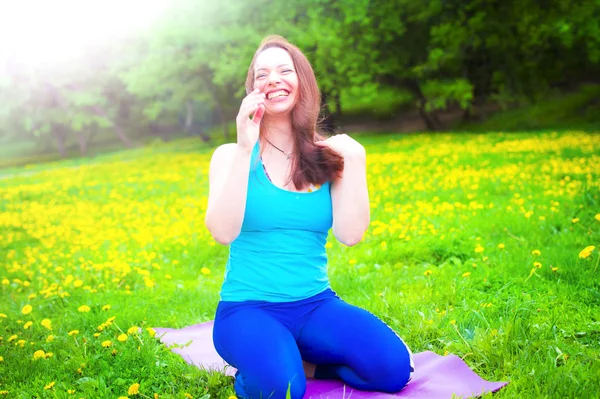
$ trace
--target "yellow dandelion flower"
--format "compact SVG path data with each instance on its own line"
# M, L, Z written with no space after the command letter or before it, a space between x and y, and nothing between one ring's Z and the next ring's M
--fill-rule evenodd
M110 317L109 317L105 323L105 324L110 325L110 323L112 323L116 318L116 316L112 316Z
M424 273L425 276L430 276L432 273L432 271L428 269L428 271L427 269Z
M18 337L18 335L12 335L8 338L8 342L11 342L17 339Z
M579 253L579 258L585 259L585 258L589 257L595 248L595 246L589 246L585 248Z
M159 395L156 393L154 393L154 399L159 399Z
M7 315L3 313L0 313L0 318L7 318Z
M45 357L45 352L42 350L36 350L33 355L33 359L36 360Z
M558 271L558 267L551 267L552 272L554 272L554 273Z
M103 311L107 311L111 309L111 305L109 304L107 304L103 306L102 309Z
M485 250L484 247L479 244L478 243L474 250L476 253L480 253L484 251Z
M599 222L600 222L600 213L599 213L595 215L595 220Z
M456 323L456 319L455 321L454 319L450 321L450 324L455 325Z
M102 334L100 333L94 333L93 336L97 338L98 337Z
M119 340L117 341L124 342L128 339L128 335L126 334L120 334L117 339Z
M23 325L24 330L25 329L29 329L33 324L33 322L29 321L27 322Z
M77 335L79 334L79 330L73 330L69 332L68 335L70 336Z
M52 389L55 385L55 381L53 381L51 382L44 387L44 390L48 390Z
M186 395L184 395L186 399L193 399L193 396L191 394L187 393L184 394Z
M54 354L51 352L49 352L45 354L45 358L47 359L53 356Z
M22 314L27 315L31 313L32 311L32 306L28 304L22 308Z
M1 355L0 358L0 362L4 361L4 359Z
M577 223L581 220L578 218L573 218L572 221L573 224Z
M121 396L119 397L117 398L119 399L130 399L126 396Z
M154 337L156 333L156 331L152 328L146 328L146 330L152 338L153 337Z
M139 393L139 389L140 385L139 383L135 383L131 385L128 390L128 395L136 395Z
M44 319L41 321L41 325L47 329L50 330L52 330L51 321L50 319Z
M9 285L10 283L10 282L7 278L3 278L2 281L2 285Z
M78 308L79 313L80 312L90 312L91 308L87 305L83 305Z
M49 343L53 341L55 337L53 335L49 335L46 339L46 342Z
M471 274L471 272L466 272L462 274L462 278L463 277L465 278L470 276Z
M107 340L102 342L102 347L108 348L109 347L113 344L112 343L110 340Z
M353 265L357 263L357 260L353 258L354 259L351 259L347 262L351 265Z
M206 268L207 267L202 267L201 269L201 273L205 275L210 275L211 272L210 269Z
M536 249L531 252L532 254L532 255L536 256L540 256L541 254L542 253L538 250Z
M499 248L497 249L503 249L505 248L505 244L503 243L499 243L497 247Z
M70 394L74 394L76 391L74 389L70 389L66 391L68 392L66 393Z
M127 334L131 335L139 332L139 327L137 326L132 326L127 330Z
M534 264L533 264L535 268L539 268L538 269L542 267L542 264L539 262L534 262Z
M113 349L111 353L112 356L114 356L119 352L115 349Z

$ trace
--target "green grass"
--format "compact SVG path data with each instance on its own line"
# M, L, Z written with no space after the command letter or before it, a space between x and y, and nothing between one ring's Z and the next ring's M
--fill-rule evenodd
M600 396L600 256L600 136L579 132L539 133L360 136L368 151L372 223L362 243L348 249L331 238L328 248L332 286L345 300L374 312L399 333L415 352L456 353L476 372L490 381L511 381L494 398L588 398ZM119 398L136 382L142 395L164 398L226 398L234 393L231 378L195 369L156 341L147 327L181 327L213 319L228 249L213 242L203 224L211 150L190 139L97 157L94 161L74 160L37 166L0 180L0 391L8 398ZM587 258L579 258L579 252L589 245L597 246ZM41 350L53 356L34 360L34 352ZM131 327L142 327L142 334L126 334ZM42 325L43 319L50 319L52 331ZM22 314L25 305L32 305L32 313ZM78 310L84 305L91 307L89 313ZM128 336L123 343L117 338L124 333Z

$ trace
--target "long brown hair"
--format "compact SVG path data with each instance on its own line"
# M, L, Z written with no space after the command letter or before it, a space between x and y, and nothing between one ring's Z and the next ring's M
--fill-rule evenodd
M277 47L287 51L290 55L297 73L299 90L297 101L292 111L291 119L294 136L294 160L292 166L291 179L296 187L300 189L310 184L322 184L340 177L344 167L343 157L330 149L317 146L314 142L325 139L325 135L319 131L318 121L321 104L321 95L312 66L301 50L281 36L273 35L263 39L251 62L248 72L245 85L248 93L253 90L255 77L254 68L256 59L261 52L269 48ZM261 125L261 134L264 129Z

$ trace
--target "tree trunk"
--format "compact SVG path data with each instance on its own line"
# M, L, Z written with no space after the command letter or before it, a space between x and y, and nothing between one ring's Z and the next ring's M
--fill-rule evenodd
M409 79L404 81L404 86L409 90L417 97L418 101L418 107L419 113L423 120L428 130L434 131L441 130L442 124L434 113L428 113L425 108L427 100L424 95L420 88L419 82L413 79Z
M62 127L57 125L53 125L52 128L52 132L54 136L56 141L56 145L61 158L65 158L66 156L66 135L64 132Z
M342 112L340 95L339 91L335 94L334 99L336 108L336 112L335 113L336 117L340 117L342 116Z
M130 148L132 147L132 143L125 134L120 124L116 121L112 121L115 133L124 145L125 147ZM101 106L97 105L92 107L96 114L104 117L110 120L106 111L105 111Z
M192 129L192 125L194 120L194 102L189 100L186 104L186 119L184 128L184 132L191 133Z
M86 135L82 132L78 132L78 135L80 150L82 156L86 156L87 154L87 140Z
M229 135L228 122L225 115L223 107L216 95L213 95L214 97L217 110L220 119L223 126L223 132L225 140L226 142L229 138Z
M436 130L436 126L435 123L427 113L424 108L424 103L420 101L419 102L419 113L421 117L425 123L427 129L432 131Z

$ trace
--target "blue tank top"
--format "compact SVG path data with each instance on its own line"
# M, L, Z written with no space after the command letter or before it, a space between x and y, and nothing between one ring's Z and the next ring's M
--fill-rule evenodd
M327 256L325 246L329 230L332 226L332 207L329 182L325 183L317 191L299 193L286 190L274 185L267 176L261 162L258 142L252 151L244 218L240 234L230 245L224 280L221 289L221 301L240 301L255 300L273 302L285 302L305 299L330 288L327 270Z

